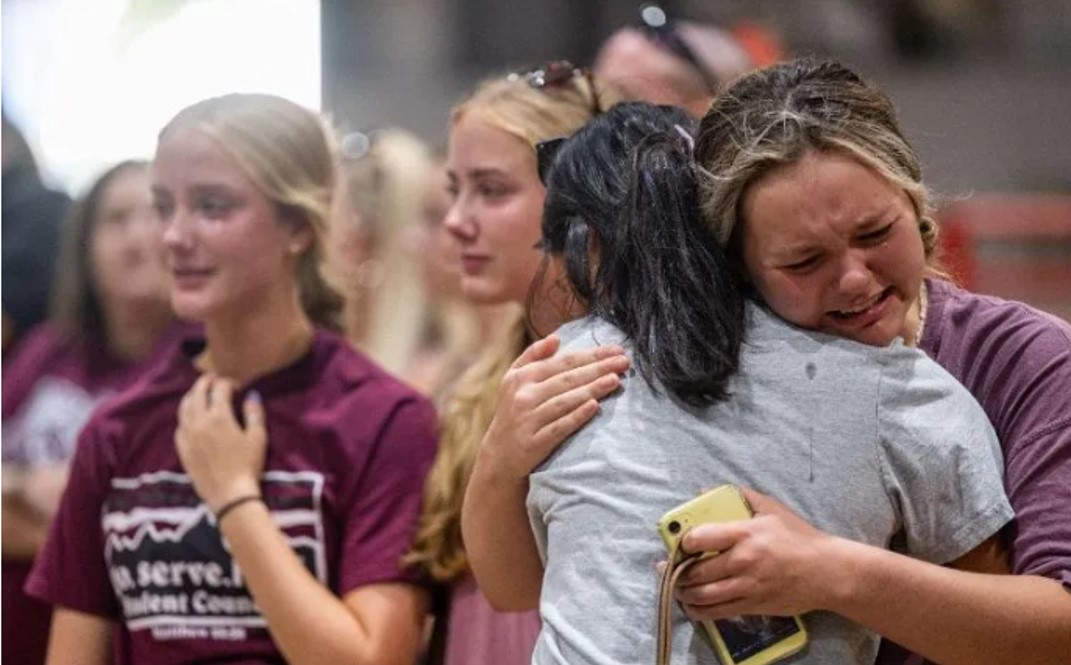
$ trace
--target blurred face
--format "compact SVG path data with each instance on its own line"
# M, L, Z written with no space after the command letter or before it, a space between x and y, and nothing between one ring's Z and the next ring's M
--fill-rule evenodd
M680 106L697 118L702 117L710 101L701 79L678 57L658 46L636 29L623 29L614 34L600 50L593 68L600 79L611 82L630 99L641 100L656 104L664 104Z
M291 296L296 288L295 273L297 259L312 241L311 232L306 226L282 221L275 205L256 186L232 158L203 133L193 129L175 128L164 135L159 144L152 172L154 206L164 225L165 255L171 278L171 300L176 313L182 318L205 321L224 316L238 316L266 305L274 298Z
M362 223L361 214L355 207L347 190L347 184L343 181L335 189L330 213L328 239L326 244L328 269L339 281L344 290L353 288L356 284L355 271L373 257L372 236Z
M538 178L535 154L530 146L517 137L483 122L469 113L462 116L451 130L447 169L454 200L444 220L447 229L460 245L463 293L471 300L482 303L524 302L530 285L540 265L542 254L535 246L541 237L541 220L545 191Z
M90 263L95 289L105 306L148 304L167 300L167 277L162 254L161 233L153 212L148 171L141 168L128 168L113 176L103 192L99 202L90 242Z
M925 262L917 216L908 195L850 156L837 152L810 152L797 163L774 170L749 187L743 198L743 259L749 278L768 305L783 318L799 326L875 345L888 345L897 335L913 340L918 298Z
M456 298L460 296L461 282L461 256L460 247L447 229L444 220L451 207L450 185L444 163L433 168L429 182L420 223L413 226L407 238L407 247L416 263L423 268L425 289L430 298Z

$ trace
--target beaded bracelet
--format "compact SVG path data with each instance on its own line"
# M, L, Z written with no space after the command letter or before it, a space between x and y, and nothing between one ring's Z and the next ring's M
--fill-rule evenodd
M255 495L246 495L238 497L226 503L216 512L215 517L217 525L221 523L224 517L229 513L238 507L248 502L257 501L264 502L262 495L257 494Z

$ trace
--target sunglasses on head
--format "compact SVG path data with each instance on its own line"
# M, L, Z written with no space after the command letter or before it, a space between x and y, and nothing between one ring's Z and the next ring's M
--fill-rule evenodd
M592 115L598 115L603 111L592 73L588 68L577 67L567 60L557 60L523 73L514 72L507 76L507 80L512 81L524 80L531 87L538 90L548 90L558 88L563 88L573 83L575 79L583 78L592 98L591 109Z
M716 93L718 89L718 79L700 59L682 38L664 10L658 4L644 4L640 10L640 22L638 27L648 40L684 61L701 77L710 94Z
M568 137L559 137L537 143L535 147L537 162L537 170L540 181L545 185L547 184L547 177L554 161L561 147Z
M540 181L545 187L547 183L547 177L557 155L561 147L569 137L563 136L539 142L535 146L537 162L537 170ZM534 249L546 250L546 240L542 238L534 245Z

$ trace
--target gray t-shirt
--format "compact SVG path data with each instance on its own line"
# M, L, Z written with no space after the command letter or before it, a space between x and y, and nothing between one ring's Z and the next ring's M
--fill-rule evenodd
M1013 517L1001 484L1002 459L994 432L979 406L966 390L927 356L898 342L882 349L796 329L759 307L749 306L748 338L741 355L741 372L730 382L731 399L701 410L682 404L663 389L653 390L638 373L626 379L623 391L604 401L600 416L566 442L531 476L527 507L545 569L540 609L544 624L533 658L533 664L610 665L654 663L658 577L655 565L667 556L655 524L666 511L717 485L728 483L750 487L774 496L824 532L885 548L896 538L911 555L936 563L947 563L979 545ZM803 616L810 638L808 646L785 663L873 663L879 639L865 628L826 611ZM673 663L718 663L703 634L675 607ZM605 321L588 317L561 327L562 352L623 340L623 334Z

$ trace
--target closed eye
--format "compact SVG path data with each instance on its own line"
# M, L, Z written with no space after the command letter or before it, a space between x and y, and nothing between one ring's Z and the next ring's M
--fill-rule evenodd
M882 240L889 235L893 227L893 223L890 223L874 231L857 236L857 239L864 242L874 242Z
M796 272L804 272L817 266L820 261L820 255L812 255L798 261L783 266L784 269Z

